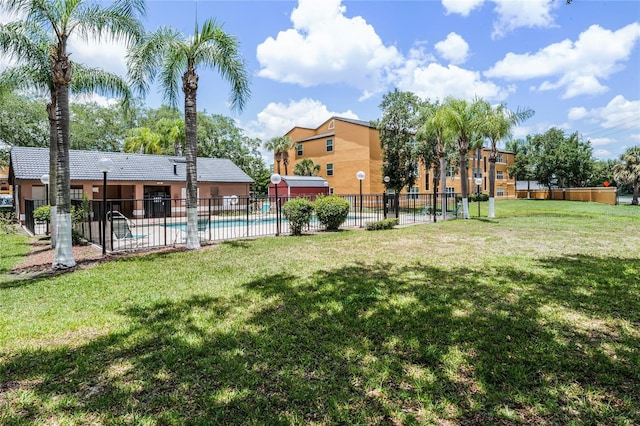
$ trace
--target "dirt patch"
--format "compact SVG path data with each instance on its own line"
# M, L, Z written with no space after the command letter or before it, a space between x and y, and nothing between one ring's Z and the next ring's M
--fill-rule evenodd
M57 275L73 271L90 268L98 264L127 257L144 255L152 253L167 252L177 252L187 250L183 247L172 247L134 252L108 254L103 257L101 247L93 245L79 246L73 246L73 255L76 262L76 266L65 269L53 269L52 265L55 255L55 250L50 247L50 240L44 239L32 238L30 242L31 248L30 253L18 264L14 267L8 275L9 279L25 279ZM202 248L214 247L212 245L207 245Z

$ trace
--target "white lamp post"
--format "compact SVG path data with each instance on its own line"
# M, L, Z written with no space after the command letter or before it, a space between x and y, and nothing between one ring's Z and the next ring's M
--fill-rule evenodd
M270 180L271 182L274 186L275 195L276 211L276 219L277 223L276 236L278 236L280 232L280 223L279 214L280 214L278 194L278 186L281 182L282 178L280 174L276 173L275 173L271 175Z
M50 179L49 174L43 174L40 179L40 180L45 186L45 205L49 205L49 201L48 186L50 182ZM46 226L46 233L48 236L49 232L49 221L48 219Z
M106 255L106 238L107 204L107 175L112 169L114 165L113 161L108 158L103 158L98 161L98 165L99 169L103 174L103 215L102 238L102 252L103 256Z
M362 223L363 207L362 183L366 176L364 171L359 171L356 173L356 177L359 181L359 185L360 205L360 225L361 229L363 227Z

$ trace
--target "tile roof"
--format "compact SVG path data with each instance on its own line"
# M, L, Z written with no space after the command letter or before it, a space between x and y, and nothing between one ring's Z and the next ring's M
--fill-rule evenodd
M98 161L102 158L110 158L113 162L115 167L108 173L109 180L120 181L145 181L182 182L186 180L186 163L184 157L108 152L69 150L69 155L71 180L91 180L98 181L102 180L103 175L98 166ZM39 180L41 176L49 173L49 148L13 147L11 151L11 165L15 179L34 179ZM198 182L228 182L253 183L252 179L230 160L213 158L197 158Z
M285 175L281 177L286 183L288 187L321 187L328 186L328 182L323 178L319 176L305 176L289 175Z

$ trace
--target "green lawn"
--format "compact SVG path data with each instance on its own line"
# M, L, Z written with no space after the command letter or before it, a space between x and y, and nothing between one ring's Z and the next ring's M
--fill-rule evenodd
M197 424L640 424L640 207L521 200L496 203L497 219L455 220L374 232L356 230L299 237L284 237L237 241L200 251L156 254L120 260L47 279L0 281L0 424L134 424L138 425ZM17 260L4 261L4 252L17 256L24 251L24 239L1 235L3 273Z

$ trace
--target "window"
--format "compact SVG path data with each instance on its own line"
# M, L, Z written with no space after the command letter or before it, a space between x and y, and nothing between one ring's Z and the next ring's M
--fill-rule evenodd
M420 172L419 163L415 162L417 163L414 163L414 168L413 173L415 177L419 177L420 176Z
M445 192L447 194L447 198L454 198L455 196L455 188L453 187L446 187Z
M430 185L430 176L428 172L425 177L425 191L429 191Z
M303 146L302 144L298 144L297 147L297 155L298 157L303 156Z
M497 153L496 160L498 163L502 163L504 162L503 159L503 154L501 153Z
M502 170L498 170L497 172L496 170L496 179L498 180L502 180L504 179L503 172Z
M328 129L331 130L335 128L335 120L331 120L328 125Z
M502 187L498 187L497 190L497 196L499 197L503 197L504 195L504 189Z
M474 168L473 171L473 178L483 177L482 176L482 172L481 168Z
M333 176L334 174L334 168L332 163L328 163L326 166L326 170L327 176Z
M326 152L332 152L334 147L333 144L333 140L331 139L327 139L326 142Z
M334 188L330 187L329 190L330 195L333 195L334 193Z
M448 178L452 178L455 177L455 169L454 167L450 167L447 171L446 177Z
M407 192L409 200L410 199L418 199L419 187L415 186L413 186L409 188Z
M82 187L78 188L71 188L70 191L70 198L74 200L81 200L82 198L83 191Z

